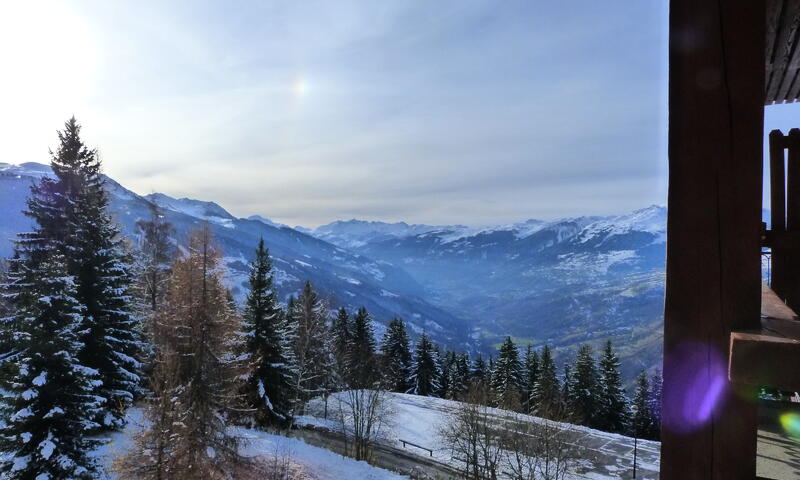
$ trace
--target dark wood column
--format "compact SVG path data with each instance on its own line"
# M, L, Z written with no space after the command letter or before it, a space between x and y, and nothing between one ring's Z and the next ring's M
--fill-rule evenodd
M727 379L727 357L731 331L759 327L760 289L760 220L761 212L764 82L765 3L761 0L672 0L670 9L669 100L669 182L666 303L665 307L664 384L661 479L754 479L755 471L757 417L754 391L736 391Z

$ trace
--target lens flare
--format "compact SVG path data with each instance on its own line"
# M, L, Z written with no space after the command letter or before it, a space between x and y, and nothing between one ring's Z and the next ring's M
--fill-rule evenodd
M665 390L662 411L663 426L672 431L687 433L702 427L709 422L720 407L728 387L726 366L724 358L714 346L696 342L688 342L677 347L665 357L665 362L671 365L669 387Z
M785 432L792 437L800 439L800 414L796 413L783 413L779 418L781 424Z

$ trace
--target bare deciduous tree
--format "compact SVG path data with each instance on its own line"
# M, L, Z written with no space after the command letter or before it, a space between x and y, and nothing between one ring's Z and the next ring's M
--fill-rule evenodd
M495 417L490 414L490 408L486 406L489 401L489 391L481 381L472 385L465 395L464 401L450 416L440 432L441 437L445 444L451 449L453 457L464 463L464 471L465 479L472 480L497 479L502 456L501 439Z
M538 419L533 423L530 418L517 414L503 424L502 443L504 454L505 471L515 480L563 480L576 457L576 450L570 440L571 429L569 425L546 419Z
M388 396L385 390L376 385L373 389L350 389L336 394L335 409L341 432L345 438L345 445L349 455L357 460L372 461L374 444L388 432L390 425L392 413Z

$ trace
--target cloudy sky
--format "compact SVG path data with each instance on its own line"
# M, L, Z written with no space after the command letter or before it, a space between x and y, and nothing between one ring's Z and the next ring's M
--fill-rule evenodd
M311 226L337 219L356 218L433 223L485 224L572 215L620 212L666 201L667 2L634 0L607 2L463 1L337 1L267 2L35 2L4 2L0 14L0 55L5 73L0 77L0 129L4 138L1 162L48 161L47 149L56 145L55 130L73 113L84 126L84 138L101 151L107 173L138 193L155 192L216 201L238 216L260 214L285 223Z

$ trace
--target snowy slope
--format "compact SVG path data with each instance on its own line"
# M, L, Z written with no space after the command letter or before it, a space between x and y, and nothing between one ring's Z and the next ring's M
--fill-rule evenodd
M309 445L300 440L243 428L233 428L232 432L242 439L241 454L247 457L268 459L275 456L288 456L310 480L340 480L344 479L383 480L400 480L408 477L375 467L363 462L339 455L331 451ZM128 413L129 423L125 430L106 437L107 442L93 453L109 471L114 458L128 451L133 446L132 437L143 428L142 412L138 409L131 409ZM110 479L115 479L116 475L110 474Z
M459 407L460 403L455 401L407 394L390 393L391 426L385 442L390 445L403 448L409 453L427 457L429 452L413 447L404 447L400 439L433 450L433 457L440 462L460 468L464 466L454 459L450 451L442 441L439 433L451 414ZM581 460L577 462L570 479L615 479L632 471L634 442L633 438L569 424L558 424L570 433L571 441L580 453ZM637 467L640 479L658 478L660 452L660 442L637 440ZM308 414L300 420L307 425L339 430L335 423L323 418L324 405L321 399L314 399L309 403ZM547 421L534 416L513 414L505 410L489 409L489 414L495 418L498 426L507 421L523 421L538 423ZM335 406L336 396L329 400L329 411L335 411Z

